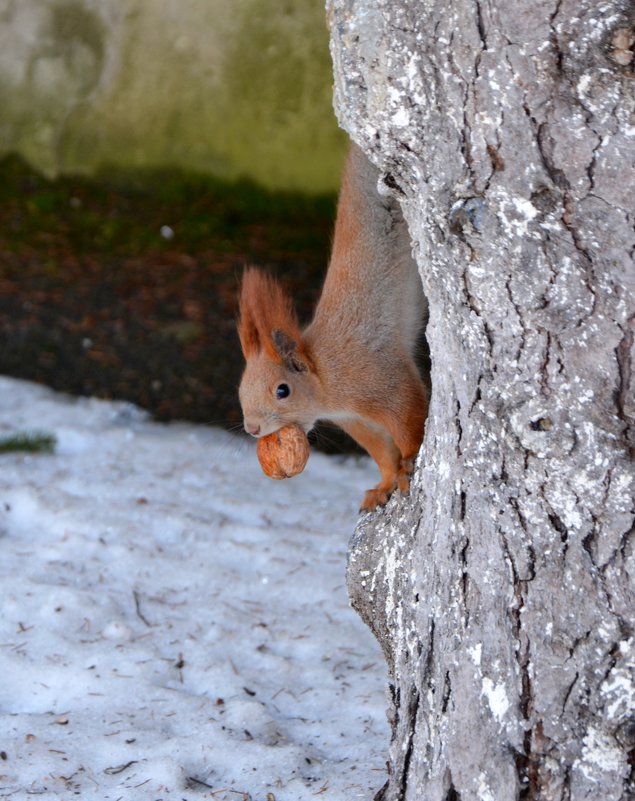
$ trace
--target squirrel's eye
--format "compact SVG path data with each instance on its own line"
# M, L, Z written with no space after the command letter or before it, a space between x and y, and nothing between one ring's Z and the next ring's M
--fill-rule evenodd
M290 395L290 387L284 383L279 385L276 389L276 399L284 399Z

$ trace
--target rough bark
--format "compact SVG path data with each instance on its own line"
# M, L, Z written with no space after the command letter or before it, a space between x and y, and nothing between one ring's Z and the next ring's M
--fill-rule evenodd
M409 498L394 498L383 512L363 518L350 544L348 580L352 602L381 642L390 670L392 736L389 783L377 796L388 801L508 801L512 799L627 800L635 795L635 710L633 466L635 400L633 390L635 150L634 146L633 5L613 0L332 0L328 7L335 75L335 107L342 125L384 173L383 188L401 199L430 307L428 335L432 364L432 404L423 449Z

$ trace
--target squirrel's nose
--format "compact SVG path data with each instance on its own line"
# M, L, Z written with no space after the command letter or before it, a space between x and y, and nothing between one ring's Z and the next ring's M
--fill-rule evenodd
M244 426L247 433L255 437L259 436L261 429L260 425L250 424L252 423L245 422Z

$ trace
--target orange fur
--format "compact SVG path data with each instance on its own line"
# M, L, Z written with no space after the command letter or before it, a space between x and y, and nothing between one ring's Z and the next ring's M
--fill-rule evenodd
M281 363L282 358L272 343L271 332L277 330L283 331L291 338L301 341L301 331L292 302L277 281L267 274L257 269L251 267L245 269L242 280L240 300L239 304L240 314L238 326L238 332L244 356L248 359L263 350L272 359Z
M379 173L356 147L351 148L342 183L331 258L322 293L311 324L302 333L290 300L274 279L252 268L246 270L241 290L239 335L247 363L239 391L247 430L255 436L265 436L289 424L297 424L308 432L319 419L332 421L349 433L376 460L382 477L378 485L366 493L361 508L368 511L385 502L394 490L407 491L415 457L422 442L427 410L427 391L417 369L414 356L425 307L421 284L410 250L410 239L398 203L378 194Z

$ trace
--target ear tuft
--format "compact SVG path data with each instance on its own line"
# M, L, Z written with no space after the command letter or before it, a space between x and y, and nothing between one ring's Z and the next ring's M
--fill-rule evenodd
M250 266L243 274L239 306L238 332L244 356L248 359L264 350L272 359L279 363L285 363L285 358L274 338L274 332L279 340L294 344L295 350L299 353L303 351L302 337L298 321L291 300L282 287L275 279L266 273Z
M237 327L242 350L246 360L261 350L261 339L257 323L258 303L258 292L254 280L250 275L256 272L251 268L247 268L243 274L239 304L239 317L237 321Z

